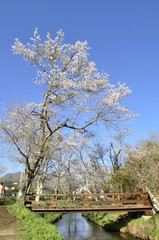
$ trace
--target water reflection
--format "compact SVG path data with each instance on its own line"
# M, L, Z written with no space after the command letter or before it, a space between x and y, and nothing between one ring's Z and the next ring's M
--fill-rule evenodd
M66 240L113 240L122 240L120 239L130 240L130 238L122 238L119 233L114 234L106 232L103 228L101 228L95 224L93 224L85 219L82 215L81 213L73 213L71 214L64 214L62 218L62 219L59 220L56 226L59 231L64 238Z

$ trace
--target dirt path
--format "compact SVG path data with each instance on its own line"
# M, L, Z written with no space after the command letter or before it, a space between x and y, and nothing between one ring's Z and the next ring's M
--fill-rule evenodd
M20 240L20 231L17 230L14 226L17 220L16 217L10 215L6 208L4 206L0 206L0 240Z

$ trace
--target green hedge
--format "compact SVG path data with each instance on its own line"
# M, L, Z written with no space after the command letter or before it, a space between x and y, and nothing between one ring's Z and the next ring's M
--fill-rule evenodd
M45 218L43 218L37 214L35 214L31 212L24 206L17 203L7 207L10 213L11 214L17 217L19 220L18 224L22 231L22 235L21 239L24 240L60 240L64 239L62 237L54 225L50 224Z

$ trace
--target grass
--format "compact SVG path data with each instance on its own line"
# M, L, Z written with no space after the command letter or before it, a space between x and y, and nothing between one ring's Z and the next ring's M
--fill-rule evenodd
M123 212L124 213L89 213L83 214L87 217L92 221L98 224L103 227L108 231L119 231L120 229L121 228L125 226L125 222L127 217L128 217L128 214Z
M6 206L7 205L11 205L15 203L16 201L16 199L14 198L2 198L4 199L0 199L0 205L5 205Z
M159 214L155 214L152 218L148 219L147 220L141 217L140 218L132 219L134 216L133 214L121 213L86 213L84 215L94 222L105 228L108 231L120 231L123 233L127 233L133 236L142 239L144 239L159 240Z
M158 240L159 238L159 214L155 214L153 217L147 220L143 219L144 218L140 218L130 221L130 222L127 227L127 230L132 232L133 234L136 233L135 235L138 237L145 239L150 239Z
M22 234L21 239L24 240L61 240L63 239L59 232L58 231L55 226L49 223L53 221L53 216L50 217L50 219L47 219L47 217L43 218L40 216L31 212L25 206L15 203L17 204L15 204L8 206L9 213L15 216L19 219L18 224L18 225L22 231ZM58 218L59 216L60 215L55 215L54 218L54 220Z
M48 214L44 214L43 217L48 223L52 224L59 220L61 218L62 214L60 213L50 213Z

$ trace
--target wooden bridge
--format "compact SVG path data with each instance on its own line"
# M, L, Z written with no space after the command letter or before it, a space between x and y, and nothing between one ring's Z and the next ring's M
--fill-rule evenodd
M33 212L41 214L46 213L61 213L84 212L144 212L145 215L152 215L152 203L150 197L148 193L143 193L139 192L137 193L112 193L90 194L68 194L70 195L60 194L57 195L53 194L42 194L38 195L32 194L34 195L27 194L25 198L25 203L26 207L30 208ZM36 196L39 196L39 201L35 201Z

